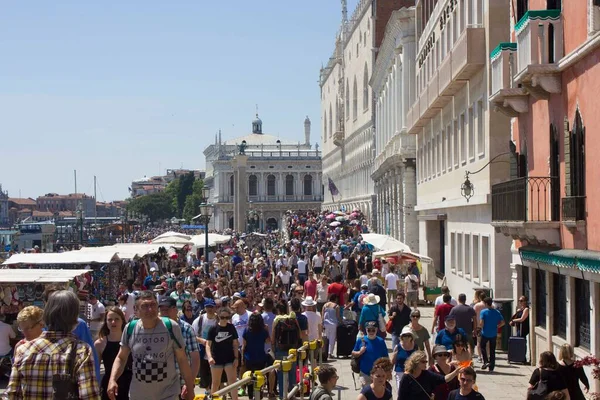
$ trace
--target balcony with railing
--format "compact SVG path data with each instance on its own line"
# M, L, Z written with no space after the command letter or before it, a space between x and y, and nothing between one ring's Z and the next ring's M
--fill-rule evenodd
M492 224L496 230L514 238L525 240L533 244L539 243L560 245L559 218L559 207L560 195L557 177L524 177L492 185Z
M508 116L515 117L520 114L528 111L528 94L523 88L517 87L513 87L513 73L517 55L517 43L504 42L499 44L492 52L490 56L491 66L492 85L490 96L490 102L491 106Z
M515 82L523 86L537 98L546 98L550 94L561 93L561 75L557 65L564 55L564 36L561 10L532 10L527 12L515 26L515 30L517 38L517 62L515 74Z
M587 213L586 208L586 196L570 196L562 198L562 224L572 231L575 230L585 231Z

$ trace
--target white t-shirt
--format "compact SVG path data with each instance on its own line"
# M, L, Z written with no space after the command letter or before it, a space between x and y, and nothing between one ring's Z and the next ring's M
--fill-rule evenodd
M443 304L443 295L436 297L436 299L434 305L434 307L436 307L442 304ZM452 297L450 302L453 306L457 306L458 304L456 300Z
M323 265L323 259L321 256L317 255L315 255L312 260L313 266L313 268L321 268Z
M397 286L398 276L394 273L389 272L385 277L385 280L387 284L387 289L390 290L397 290Z
M307 265L306 261L302 260L298 260L297 267L299 274L307 274Z
M328 288L329 284L327 282L324 286L322 283L318 283L317 286L317 302L324 303L328 301Z
M0 356L8 354L12 349L10 342L10 338L16 338L16 334L10 325L0 321Z
M244 330L248 327L249 318L251 314L252 313L246 310L244 314L240 315L236 313L232 315L232 323L234 326L238 334L238 336L240 339L243 335Z
M307 317L308 323L308 340L311 341L316 340L318 337L319 324L321 323L321 315L317 312L311 311L307 311L302 314Z
M410 274L405 277L406 288L407 292L416 292L418 291L418 287L417 289L413 289L411 281L417 283L418 286L418 278L417 276L413 274Z
M99 301L97 301L95 305L89 304L91 311L90 315L92 320L95 319L100 318L105 312L105 306ZM90 324L90 330L93 331L98 331L100 330L102 326L104 321L102 320L100 321L91 321Z
M280 277L284 285L288 285L290 281L291 275L292 274L288 271L282 272L284 271L279 271L281 272L278 272L277 276Z

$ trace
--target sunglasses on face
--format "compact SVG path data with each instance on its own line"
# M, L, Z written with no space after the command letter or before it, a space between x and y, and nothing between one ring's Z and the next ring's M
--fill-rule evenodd
M230 318L230 316L227 316L223 315L219 317L221 320L229 320Z
M420 318L420 316L414 315L416 316L411 316L411 318L421 319Z
M377 329L367 329L366 331L369 333L376 333L377 331Z

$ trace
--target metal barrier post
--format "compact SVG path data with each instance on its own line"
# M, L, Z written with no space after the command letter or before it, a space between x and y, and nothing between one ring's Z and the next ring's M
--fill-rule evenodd
M322 359L323 355L323 353L322 348L324 344L323 340L319 339L318 341L317 339L317 350L319 350L318 357L318 365L321 365L323 361Z
M299 389L300 395L300 399L303 399L304 385L303 363L303 360L306 356L306 351L302 350L298 352L298 368L299 382L297 382Z
M314 352L316 351L318 344L318 342L319 341L315 340L308 343L309 348L310 368L309 373L310 371L311 389L309 396L314 390L314 384L316 380L315 363L315 356Z
M288 360L285 360L281 362L281 369L283 376L283 382L282 393L283 395L282 400L283 400L287 399L287 395L289 388L289 379L288 375L291 370L292 364L292 362Z

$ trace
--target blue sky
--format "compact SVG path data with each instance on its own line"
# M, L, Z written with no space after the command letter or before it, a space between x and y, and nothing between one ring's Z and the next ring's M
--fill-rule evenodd
M311 142L319 141L320 123L318 75L320 66L330 57L341 16L339 0L305 0L298 2L267 0L243 1L140 1L74 1L3 2L0 19L0 136L2 140L0 184L12 196L35 197L48 192L69 193L74 191L73 169L78 171L78 192L93 193L93 175L98 177L98 199L106 201L126 198L131 179L159 173L159 168L204 168L203 149L212 142L219 127L225 140L249 133L257 102L264 132L295 140L303 140L303 120L308 114L313 122ZM350 14L358 0L349 0Z

